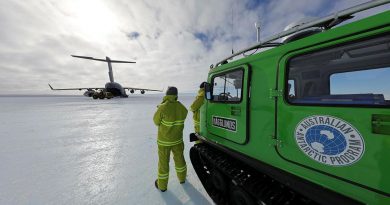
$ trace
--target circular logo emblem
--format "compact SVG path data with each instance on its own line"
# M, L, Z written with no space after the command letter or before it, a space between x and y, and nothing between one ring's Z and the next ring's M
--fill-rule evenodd
M332 116L316 115L307 117L300 121L295 130L295 138L299 148L310 158L320 163L333 166L348 166L358 161L363 155L365 146L364 141L357 129L347 122L341 119Z

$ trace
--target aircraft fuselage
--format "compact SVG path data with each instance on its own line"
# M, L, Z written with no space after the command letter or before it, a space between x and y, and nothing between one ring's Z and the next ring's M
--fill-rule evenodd
M113 82L107 82L105 85L105 91L108 92L112 93L114 95L112 96L118 97L116 96L123 97L128 97L128 96L123 88L119 83Z

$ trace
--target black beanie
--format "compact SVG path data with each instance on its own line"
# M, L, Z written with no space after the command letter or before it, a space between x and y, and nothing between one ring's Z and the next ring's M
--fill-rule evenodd
M200 84L200 88L204 88L205 87L205 83L207 82L203 82Z
M166 92L166 95L177 95L178 93L178 91L176 87L172 86L173 87L169 86Z

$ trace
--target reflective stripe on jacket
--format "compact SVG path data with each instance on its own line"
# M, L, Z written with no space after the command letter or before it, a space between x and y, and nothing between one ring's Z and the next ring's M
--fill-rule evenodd
M179 102L176 95L168 95L163 98L163 102L159 105L153 119L154 123L158 126L158 134L157 143L162 146L173 146L179 144L183 142L183 136L184 122L188 112L184 105Z
M204 100L205 92L204 88L201 88L198 92L198 93L195 99L190 108L190 109L193 113L193 120L194 122L195 132L199 133L200 117L200 109L203 104L204 104Z

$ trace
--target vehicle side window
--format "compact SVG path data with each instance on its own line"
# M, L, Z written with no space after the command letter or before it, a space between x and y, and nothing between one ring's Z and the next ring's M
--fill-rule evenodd
M386 101L390 100L390 82L387 81L390 79L390 67L386 67L384 68L380 68L368 70L347 72L343 73L335 73L330 76L330 91L331 95L344 95L349 94L376 93L380 93L384 96L380 96L380 98L384 98Z
M293 80L288 80L288 96L291 98L295 97L296 93L295 92L295 81Z
M243 79L243 70L237 70L215 76L212 79L212 83L213 87L212 91L213 95L213 101L218 102L240 102L241 100L242 95Z
M288 79L287 84L290 89L286 93L288 101L293 104L317 104L340 105L355 105L378 106L390 106L390 83L387 82L390 77L390 34L368 40L364 40L299 56L290 59L288 67Z

